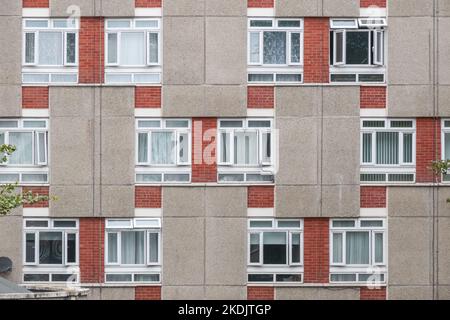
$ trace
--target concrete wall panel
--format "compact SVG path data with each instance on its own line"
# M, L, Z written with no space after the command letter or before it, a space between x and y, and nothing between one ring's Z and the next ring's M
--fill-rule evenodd
M439 39L438 50L439 58L438 63L439 83L441 84L450 85L450 73L446 71L450 70L450 18L446 17L446 18L441 17L438 21L439 33ZM447 5L450 9L450 2L447 1Z
M275 206L276 216L282 218L314 217L320 217L320 186L281 186L277 185L276 190Z
M60 186L50 185L50 194L58 197L58 201L50 201L50 215L53 217L91 217L94 215L93 208L93 196L94 192L92 186L73 186L75 185Z
M208 300L246 300L247 296L247 286L205 286L205 298Z
M210 187L205 189L205 212L207 217L247 217L247 187Z
M389 16L394 17L398 17L398 16L402 17L419 16L432 16L433 12L433 0L388 0Z
M360 13L360 0L323 0L323 10L322 15L326 17L358 17Z
M323 113L324 117L336 116L339 117L347 116L354 117L360 117L360 88L356 86L351 86L339 87L332 86L334 87L323 87Z
M68 8L73 5L79 7L81 11L81 16L94 16L99 14L99 10L94 10L100 2L102 0L50 0L50 15L53 17L68 17L72 11L68 12Z
M277 17L299 17L318 16L322 16L322 0L286 0L281 2L279 1L275 1L275 9Z
M392 117L428 117L433 116L433 88L429 85L391 85L388 90L388 114Z
M15 213L7 216L0 216L0 256L9 258L13 261L12 271L10 272L1 274L1 276L13 282L19 283L22 282L22 263L23 259L22 254L22 229L23 221L21 216L17 214L17 209Z
M0 99L1 117L20 117L22 113L22 108L21 110L22 102L22 87L19 85L0 85Z
M430 286L388 286L388 296L389 300L429 300L433 299L433 288Z
M203 300L205 297L205 287L201 286L181 286L162 286L162 299L165 300Z
M277 117L308 117L319 116L322 103L322 88L316 87L275 87L275 96Z
M204 110L200 116L240 117L245 117L247 114L247 91L245 86L220 86L205 86L205 99Z
M275 293L276 299L279 300L360 300L360 288L326 288L288 287L277 287Z
M1 69L0 78L0 85L15 84L21 84L22 47L22 41L18 40L22 38L22 20L21 16L3 16L0 20L0 30L7 30L9 31L0 33L0 65ZM10 106L3 106L3 102L7 102L2 100L2 108L11 108L10 112L14 115L19 111L16 110L21 110L21 104ZM11 41L11 39L19 39L16 41Z
M22 1L20 0L11 0L9 1L4 1L4 2L0 8L0 16L21 16L22 14Z
M163 16L200 16L204 14L205 4L205 0L165 0L163 7Z
M439 220L438 231L439 242L438 243L439 247L438 248L438 277L440 285L450 285L450 232L449 234L450 226L450 217L442 218L442 216Z
M184 187L163 187L163 193L162 197L163 201L163 213L164 217L201 217L205 216L205 209L204 205L205 201L205 192L204 188Z
M246 1L238 0L229 0L225 1L221 0L207 0L205 3L205 14L208 16L247 16L247 8Z
M162 107L163 116L167 117L176 116L204 116L205 104L205 90L204 86L186 85L168 85L164 86L163 95L163 109Z
M433 197L431 188L409 187L388 187L388 199L389 217L431 217L433 206Z
M334 185L330 186L324 185L322 188L322 217L358 217L360 214L360 185Z
M101 212L102 216L107 217L134 217L135 191L134 185L125 186L125 185L120 186L116 185L112 186L103 185L101 189Z
M134 300L135 298L135 289L134 287L124 288L115 287L113 288L102 288L101 291L101 300Z
M135 0L101 0L99 4L100 6L100 16L109 17L133 17L135 13Z

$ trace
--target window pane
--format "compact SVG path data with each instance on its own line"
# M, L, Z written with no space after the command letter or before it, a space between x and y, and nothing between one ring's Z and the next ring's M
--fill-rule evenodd
M187 120L167 120L165 126L166 124L166 128L189 128L189 121Z
M292 263L300 263L300 234L298 233L297 233L292 234L291 242L292 241L291 246L292 258L291 256Z
M382 263L384 262L383 255L383 234L379 233L376 233L375 236L375 263Z
M76 234L72 233L68 233L70 234L67 234L67 263L75 263L76 261Z
M332 226L335 228L340 228L355 227L355 221L353 220L335 220L332 222Z
M148 134L146 133L139 133L138 136L138 162L140 163L144 163L148 162Z
M403 162L406 163L411 163L413 162L412 157L413 159L413 153L412 149L413 145L413 135L411 134L403 134Z
M63 53L63 32L39 32L39 65L63 65L63 59L62 55Z
M158 33L149 33L149 63L158 63Z
M39 232L39 264L62 264L63 262L62 258L63 244L63 236L62 232Z
M34 63L35 61L35 34L33 33L26 33L25 38L25 63Z
M39 152L38 154L39 158L38 159L39 163L45 163L46 161L46 152L47 154L46 145L46 134L42 132L41 132L37 134L38 136L38 148Z
M108 36L108 63L117 63L117 52L118 54L117 47L117 41L118 34L116 33L109 33Z
M164 176L164 181L167 182L189 182L190 180L190 175L188 174L167 174L167 172Z
M344 59L343 56L343 41L344 33L340 32L339 32L337 33L336 34L336 38L335 36L336 43L334 44L336 48L336 56L335 58L336 62L341 63L342 63Z
M399 132L377 132L376 135L377 162L377 164L399 164Z
M381 220L362 220L360 223L361 227L383 227L383 221Z
M300 63L300 33L291 33L291 63Z
M188 163L189 159L189 140L187 132L179 135L179 159L180 163Z
M286 64L286 32L264 32L264 64Z
M341 233L333 233L333 260L332 258L333 263L342 263L343 261L343 234Z
M240 165L256 165L258 161L258 136L256 132L238 132L235 134L234 149L235 147L234 154L234 163Z
M259 263L260 261L260 235L257 233L255 233L250 235L250 263Z
M221 132L221 162L226 163L230 163L231 161L230 156L231 158L231 137L232 137L231 133L227 132Z
M145 231L123 231L121 234L121 259L122 264L145 264Z
M383 43L382 38L383 40L383 34L380 32L375 32L376 38L376 48L377 50L376 55L378 59L378 62L382 63L383 51Z
M154 164L166 165L169 164L175 164L174 153L175 155L175 141L173 132L152 132L151 137L151 163Z
M450 133L445 133L445 159L450 160Z
M130 274L106 274L106 282L131 282L132 280L132 275Z
M134 282L158 282L160 281L159 276L159 274L135 274L134 278Z
M372 134L370 133L364 133L363 136L363 163L371 163L372 161Z
M280 220L282 221L278 221L277 224L278 228L300 228L301 224L301 222L297 220L298 221L286 221Z
M282 21L278 21L278 27L295 28L299 28L301 27L301 23L300 20L280 20Z
M158 260L159 252L159 244L158 233L149 233L149 262L153 263L157 263L159 259Z
M108 233L107 239L108 243L108 262L111 263L118 263L118 243L117 238L118 240L118 234L116 233Z
M250 62L253 63L259 63L260 61L260 33L258 32L251 32L250 35Z
M76 62L76 34L74 33L67 33L66 38L66 62L72 64Z
M250 227L253 228L271 228L272 226L272 220L265 220L267 221L261 220L259 221L257 220L253 221L250 221Z
M76 221L62 220L57 221L59 220L53 222L53 226L56 228L76 228Z
M262 134L262 157L263 157L262 161L265 163L267 163L271 161L271 133L269 132Z
M369 243L369 232L346 232L346 264L369 264L370 260Z
M287 246L286 241L286 232L264 232L263 235L263 247L264 245L263 254L264 264L275 264L273 265L282 264L287 264L286 250Z
M5 142L5 134L2 132L0 132L0 145L3 145Z
M249 74L248 77L248 81L251 82L272 82L274 81L273 74Z
M363 32L347 31L346 36L346 64L356 65L365 64L369 64L369 32Z
M24 165L29 164L27 165L33 164L33 133L29 132L11 132L9 135L9 144L16 146L16 151L11 155L9 159L9 163L12 164Z
M145 33L141 32L123 32L121 35L120 50L121 56L121 60L120 64L123 65L134 66L138 66L146 64L145 61Z
M250 25L252 27L272 27L272 20L251 20Z
M31 263L35 262L35 234L31 233L27 233L26 236L26 256L25 260L26 262Z
M47 228L48 226L48 221L44 220L27 220L26 223L26 227L29 228Z

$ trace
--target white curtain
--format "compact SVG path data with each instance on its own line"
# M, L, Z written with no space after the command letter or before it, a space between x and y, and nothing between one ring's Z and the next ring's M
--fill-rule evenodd
M299 263L300 261L300 234L298 233L293 233L291 237L291 250L292 254L291 259L292 263Z
M39 32L39 64L44 65L63 65L63 32Z
M67 63L75 63L76 61L76 34L74 33L67 33L66 36L66 55Z
M299 63L300 61L300 33L291 33L291 63Z
M35 34L33 33L26 33L25 46L25 62L28 63L34 63L35 61Z
M412 155L413 139L413 135L411 134L403 134L403 162L408 163L412 163Z
M121 35L120 51L121 55L120 57L121 61L120 64L125 66L127 65L131 66L140 65L145 65L145 33L141 32L123 32Z
M178 158L179 156L180 163L187 163L189 159L189 141L187 132L179 135L179 153Z
M258 32L251 32L250 35L250 62L253 63L259 63L260 61L260 33Z
M377 132L376 135L377 160L377 164L387 164L385 165L399 164L399 132Z
M372 134L370 133L364 133L363 136L363 163L368 163L372 162Z
M116 33L109 33L108 36L107 40L108 46L108 63L117 63L118 61L117 62L118 45L117 46L118 38L117 40L118 34Z
M346 232L346 264L369 264L370 260L369 241L369 232Z
M118 243L117 238L118 240L118 234L116 233L108 233L108 240L107 238L108 244L108 262L111 263L117 263L118 261Z
M220 139L221 145L221 162L228 163L230 162L231 152L231 133L227 132L221 132L221 141Z
M16 151L10 156L9 161L10 164L29 165L33 164L33 149L32 151L33 143L33 133L29 132L9 132L9 144L16 146Z
M158 33L149 33L149 62L152 63L158 63Z
M138 136L138 162L140 163L144 163L148 162L148 133L139 133Z
M175 133L171 132L152 132L151 137L151 148L152 148L151 152L152 164L161 164L159 165L175 164L175 156L174 158L175 150L175 142L173 137Z
M376 233L375 236L375 262L378 263L382 263L384 262L383 255L383 234L379 233Z
M123 231L121 234L121 259L122 264L145 264L145 231Z
M333 243L333 262L336 263L342 263L343 261L343 256L342 258L343 252L343 234L341 233L333 233L333 239L332 237Z
M264 64L286 64L286 32L264 32Z
M240 165L256 165L258 158L258 136L256 132L235 132L235 164Z

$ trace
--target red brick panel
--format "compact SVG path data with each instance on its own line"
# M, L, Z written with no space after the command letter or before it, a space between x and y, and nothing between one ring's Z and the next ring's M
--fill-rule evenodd
M360 300L386 300L386 287L380 288L378 289L366 287L361 287L360 290Z
M217 118L194 118L193 121L192 148L192 182L197 183L217 182L216 144L216 140Z
M430 183L440 179L440 177L436 177L430 168L433 160L441 159L440 152L441 139L440 132L440 120L432 118L417 118L416 147L416 182L421 183Z
M304 83L329 83L329 18L304 18Z
M48 87L22 87L22 107L28 109L36 109L43 108L45 109L49 107L49 91Z
M329 283L329 218L306 218L304 221L304 283Z
M135 290L135 300L161 300L161 287L159 286L142 286L140 287L136 287Z
M79 83L104 83L104 19L100 17L82 17L81 19L79 35Z
M248 208L274 208L274 186L252 186L248 188Z
M248 0L248 8L273 8L274 6L275 0Z
M275 291L274 287L261 287L258 286L254 287L247 287L247 300L274 300L275 292Z
M274 87L268 86L248 86L247 107L250 108L274 108Z
M31 191L33 195L38 196L49 196L49 187L42 187L24 187L23 186L22 191L24 194L29 192ZM24 204L23 207L26 208L48 208L49 206L49 202L47 201L42 201L32 204Z
M48 8L49 6L49 0L23 0L22 2L23 8Z
M387 208L387 200L386 195L387 197L386 187L380 186L382 187L361 187L360 198L360 208Z
M135 189L135 208L161 208L162 194L162 188L158 187L136 186Z
M360 0L360 7L363 8L367 8L371 6L376 6L382 8L386 8L386 0Z
M104 283L104 237L105 227L103 218L81 218L79 222L79 259L81 279L81 283Z
M386 108L386 87L378 87L362 86L360 89L360 108Z
M135 0L135 7L138 8L158 8L162 7L162 0Z
M161 87L136 87L135 90L135 107L138 108L161 108Z

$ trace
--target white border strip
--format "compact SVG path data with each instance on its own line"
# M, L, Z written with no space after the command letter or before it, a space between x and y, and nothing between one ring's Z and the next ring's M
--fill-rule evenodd
M26 108L22 108L22 117L43 117L48 118L49 116L49 109L47 108L36 108L38 109L31 108L33 109Z
M388 209L386 208L361 208L360 211L360 216L363 217L387 217L388 215Z
M160 208L135 208L135 217L161 217L162 215L162 209Z
M23 216L26 217L45 217L49 216L49 208L23 208Z
M50 15L50 9L48 8L23 8L22 11L22 16L25 17L44 17L48 18Z
M273 108L247 108L247 116L250 117L275 117L275 109Z
M135 8L135 16L140 17L161 17L162 15L162 9L160 8Z
M360 111L360 116L363 117L388 117L387 108L361 108Z
M273 217L275 216L275 212L274 208L248 208L247 211L247 216L252 217Z
M162 108L135 108L135 117L162 117Z
M248 8L247 11L247 16L250 17L275 17L275 8Z
M387 10L386 8L370 7L368 8L360 8L360 16L363 17L379 17L383 18L387 17Z

